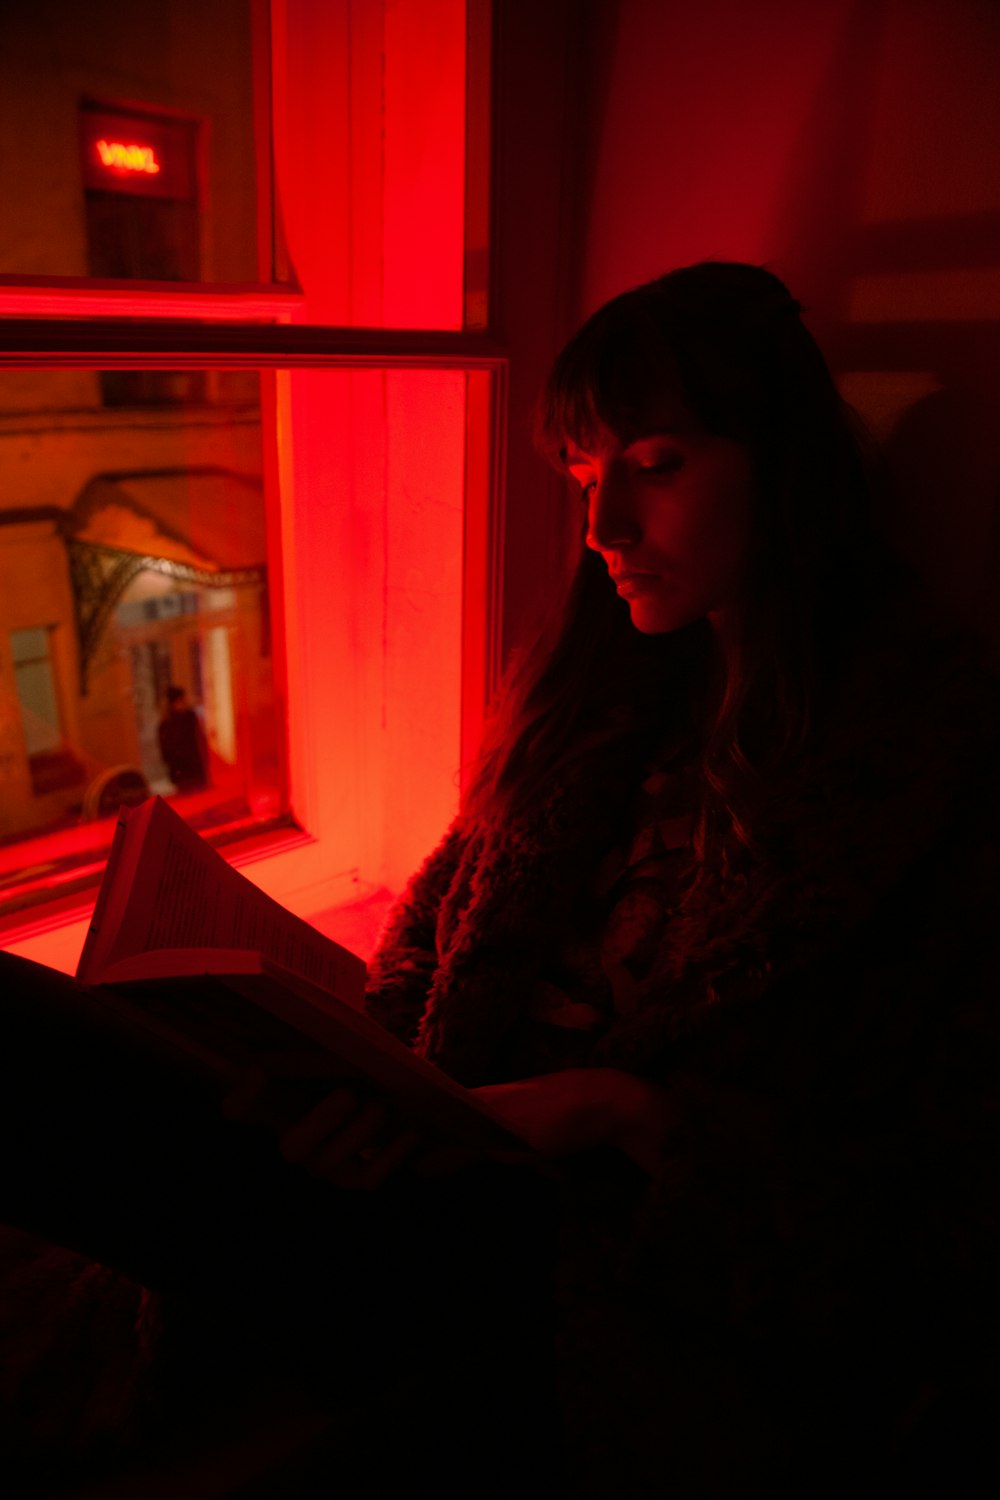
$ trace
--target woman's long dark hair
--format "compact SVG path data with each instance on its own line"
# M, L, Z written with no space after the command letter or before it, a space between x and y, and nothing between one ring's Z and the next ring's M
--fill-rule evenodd
M538 445L561 468L568 440L587 450L603 429L625 442L655 430L656 410L664 396L680 400L704 429L745 445L753 456L755 480L754 546L735 649L723 663L707 620L665 635L647 636L636 630L599 557L584 547L560 619L514 667L464 807L469 816L489 821L532 810L558 779L609 737L633 734L639 755L673 735L690 749L692 733L708 790L695 843L699 857L716 838L753 850L755 813L763 787L792 763L808 743L827 690L860 649L888 597L907 587L905 577L878 529L874 515L870 458L860 421L842 401L816 343L801 321L799 305L775 275L752 265L708 262L677 270L616 297L593 315L559 354L538 404Z

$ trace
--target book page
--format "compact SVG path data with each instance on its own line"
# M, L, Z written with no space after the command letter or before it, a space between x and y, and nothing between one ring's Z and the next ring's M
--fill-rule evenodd
M283 1084L290 1119L323 1093L331 1077L356 1079L414 1120L453 1139L505 1147L523 1146L507 1123L434 1065L417 1056L360 1010L366 968L361 960L290 913L240 875L160 798L124 814L77 974L116 1013L140 1024L185 1055L201 1074L230 1079L249 1065Z
M288 911L235 870L159 797L132 812L123 813L124 836L113 848L98 904L76 975L83 984L101 984L105 970L126 959L163 950L206 948L253 950L352 1005L360 1002L366 968L361 960ZM157 972L152 957L147 973Z

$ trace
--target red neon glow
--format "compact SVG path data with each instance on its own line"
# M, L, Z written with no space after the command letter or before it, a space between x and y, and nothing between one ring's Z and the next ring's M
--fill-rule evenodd
M135 144L124 144L101 139L95 143L102 165L108 169L143 173L154 175L161 171L160 163L156 160L154 147Z
M464 0L398 0L353 6L298 0L285 6L277 67L279 103L275 126L276 170L290 255L306 295L309 319L317 322L408 328L461 328L463 312L466 32Z

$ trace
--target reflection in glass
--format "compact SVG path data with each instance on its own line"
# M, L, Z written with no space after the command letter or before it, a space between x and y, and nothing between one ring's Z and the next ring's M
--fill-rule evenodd
M0 906L50 892L69 868L79 873L106 849L117 808L156 793L172 798L191 823L218 836L249 829L284 812L283 754L271 659L265 514L262 482L259 375L209 374L214 399L197 406L109 412L100 402L100 372L62 372L6 376L0 384Z

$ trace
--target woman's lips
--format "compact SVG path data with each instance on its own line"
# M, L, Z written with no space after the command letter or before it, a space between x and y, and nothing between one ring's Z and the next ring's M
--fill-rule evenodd
M653 591L659 582L658 575L650 573L627 573L615 577L614 581L617 592L624 597L631 597Z

